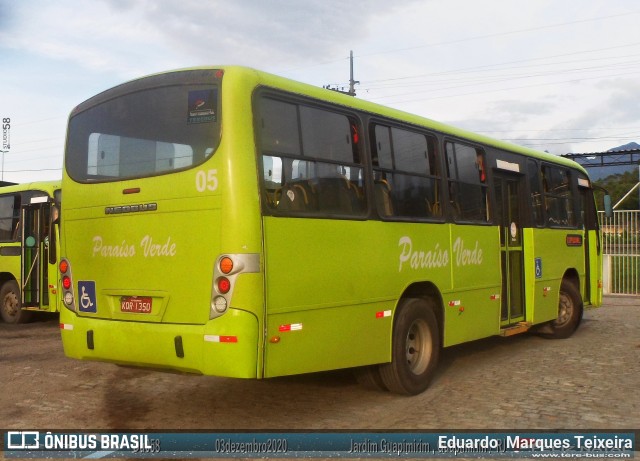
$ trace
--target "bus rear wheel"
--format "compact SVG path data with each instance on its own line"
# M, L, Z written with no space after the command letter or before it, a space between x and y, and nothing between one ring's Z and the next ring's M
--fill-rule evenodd
M368 389L379 391L386 391L388 390L381 378L378 365L371 365L369 366L359 367L354 369L354 374L359 384Z
M29 321L31 312L21 310L21 299L19 287L16 281L10 280L5 282L0 289L0 313L4 322L12 324L24 323Z
M378 366L382 381L389 391L396 393L408 395L415 395L424 391L429 385L437 365L439 355L440 339L438 324L433 308L433 302L427 299L411 298L402 302L397 311L394 324L392 342L392 362Z
M564 339L570 337L578 327L582 318L583 308L582 298L576 286L568 280L562 280L559 296L558 317L549 324L551 332L543 335L547 337L555 339Z

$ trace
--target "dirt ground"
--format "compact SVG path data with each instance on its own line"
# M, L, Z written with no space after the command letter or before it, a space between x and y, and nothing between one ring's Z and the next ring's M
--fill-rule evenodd
M119 367L112 364L71 360L63 355L57 316L40 316L36 322L17 326L0 323L0 372L3 391L0 395L0 426L5 430L34 430L79 429L112 430L143 429L161 431L188 430L338 430L531 429L637 430L640 426L640 300L608 298L603 308L587 312L580 328L570 339L548 340L532 335L488 339L447 349L442 353L439 371L430 388L420 396L406 397L363 389L348 370L262 380L243 380L168 373Z

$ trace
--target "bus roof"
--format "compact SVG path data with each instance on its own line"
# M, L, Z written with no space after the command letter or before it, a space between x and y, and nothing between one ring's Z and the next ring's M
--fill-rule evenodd
M52 195L55 190L61 188L61 180L56 180L54 181L41 181L26 183L17 184L13 183L5 182L0 183L0 194L23 191L30 190L38 190L46 192L51 195Z

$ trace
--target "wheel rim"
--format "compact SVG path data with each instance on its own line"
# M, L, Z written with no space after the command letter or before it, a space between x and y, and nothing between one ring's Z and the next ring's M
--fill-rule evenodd
M567 324L571 320L574 308L573 302L570 296L563 292L560 292L559 305L558 317L554 323L556 327L561 327Z
M17 296L14 292L10 292L5 295L3 302L3 307L2 305L4 311L8 316L13 317L18 314L18 308L19 304Z
M430 331L427 322L420 318L412 323L407 334L406 343L406 359L409 369L413 374L418 375L424 373L428 367L430 362L432 351L432 344Z

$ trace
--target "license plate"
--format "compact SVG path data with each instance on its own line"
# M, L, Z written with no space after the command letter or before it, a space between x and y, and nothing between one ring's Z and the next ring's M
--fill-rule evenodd
M151 313L152 309L152 297L137 297L135 296L131 297L121 297L120 302L121 312L132 313Z

